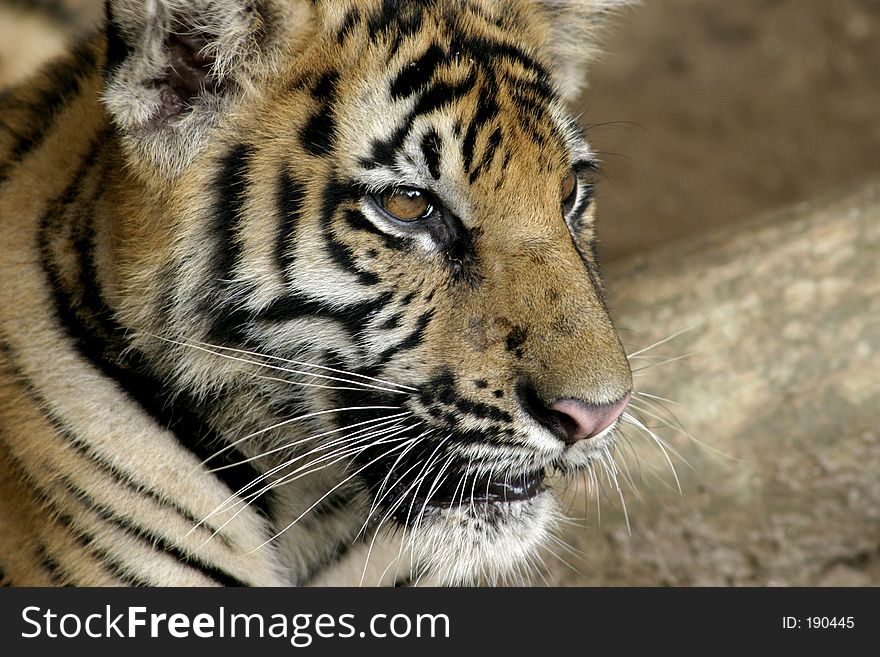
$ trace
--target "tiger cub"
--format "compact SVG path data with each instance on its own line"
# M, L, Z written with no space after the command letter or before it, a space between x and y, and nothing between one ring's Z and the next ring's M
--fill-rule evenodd
M563 515L548 476L582 472L611 442L632 388L630 367L607 312L594 252L594 176L598 161L564 104L578 92L582 67L594 54L598 28L621 0L109 0L103 29L36 77L0 95L0 566L6 582L19 585L273 585L500 581L529 567Z

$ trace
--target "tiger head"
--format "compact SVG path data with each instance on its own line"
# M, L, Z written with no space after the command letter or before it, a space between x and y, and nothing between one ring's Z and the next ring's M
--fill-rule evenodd
M125 212L117 245L119 315L133 337L132 350L171 386L199 400L199 410L226 439L285 485L271 494L312 496L350 491L358 526L393 528L405 535L417 560L449 583L502 575L530 558L547 537L560 513L545 476L583 471L609 442L632 389L631 369L606 309L594 251L594 175L598 161L564 103L576 94L582 65L592 56L597 26L619 0L267 0L115 1L110 3L104 102L119 140L126 185L117 192Z

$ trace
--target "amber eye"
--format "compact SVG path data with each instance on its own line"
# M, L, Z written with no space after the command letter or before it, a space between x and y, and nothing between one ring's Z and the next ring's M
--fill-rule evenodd
M570 169L563 180L561 187L561 194L563 207L567 210L569 210L576 199L578 183L578 177L575 169Z
M383 192L376 197L384 210L397 219L409 222L423 218L431 214L433 209L429 196L423 191L412 188L401 187L389 189Z

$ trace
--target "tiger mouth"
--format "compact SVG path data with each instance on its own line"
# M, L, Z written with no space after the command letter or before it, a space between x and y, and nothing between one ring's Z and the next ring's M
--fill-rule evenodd
M538 471L503 479L482 478L470 479L465 483L449 478L430 493L427 498L416 499L428 508L441 509L448 509L471 505L506 504L530 500L545 490L545 471L542 469Z

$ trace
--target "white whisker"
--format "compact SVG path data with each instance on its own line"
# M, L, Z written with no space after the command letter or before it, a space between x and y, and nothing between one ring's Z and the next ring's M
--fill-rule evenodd
M221 454L229 450L246 441L275 430L279 428L305 420L325 415L353 411L376 410L386 410L399 411L403 407L397 406L359 406L355 407L349 407L330 409L308 413L281 421L273 425L251 433L230 443L216 452L202 463L203 466Z
M682 487L674 465L671 460L662 440L653 431L632 415L628 413L624 413L622 417L631 423L645 431L653 439L660 449L664 456L672 471L679 493L682 494Z
M650 345L628 355L628 359L638 356L655 348L667 343L683 334L694 330L702 326L706 322L700 322L688 328L682 329L671 335Z
M391 448L378 457L370 461L345 478L329 490L293 521L266 541L247 554L252 554L261 549L276 539L292 527L310 512L328 496L366 469L402 447L401 444ZM403 445L407 445L404 441Z
M368 428L374 428L405 417L411 415L411 412L404 412L391 415L367 420L350 425L329 430L287 443L254 456L234 463L219 467L210 470L210 472L217 472L254 461L282 451L288 451L301 444L344 431L347 431L356 427L368 425ZM271 429L275 429L285 425L285 421L272 426ZM251 434L244 439L250 439L255 434Z
M186 342L176 340L155 335L151 335L151 337L180 346L198 349L221 357L230 358L244 362L289 372L294 370L267 365L247 359L236 359L221 352L224 351L281 362L299 367L306 367L330 372L344 376L350 376L380 384L376 386L371 386L346 379L334 379L357 385L372 387L385 390L389 387L411 392L418 392L417 388L362 374L330 367L324 365L280 357L274 355L207 343L202 341ZM309 376L324 376L311 373L305 373ZM401 392L392 390L388 392Z

